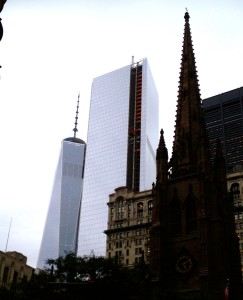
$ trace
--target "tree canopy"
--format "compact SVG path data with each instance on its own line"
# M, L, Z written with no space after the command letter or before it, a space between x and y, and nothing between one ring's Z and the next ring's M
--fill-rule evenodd
M55 259L50 258L46 260L47 268L38 274L34 274L31 282L19 284L12 288L11 299L24 299L39 300L50 299L61 300L65 299L72 300L80 299L80 295L82 295L82 300L90 299L94 298L110 300L116 298L116 300L125 299L130 300L149 300L150 287L149 278L149 267L143 261L131 268L126 267L122 265L114 258L109 259L101 256L95 256L94 252L87 256L77 256L73 253L69 253L64 257L59 257Z

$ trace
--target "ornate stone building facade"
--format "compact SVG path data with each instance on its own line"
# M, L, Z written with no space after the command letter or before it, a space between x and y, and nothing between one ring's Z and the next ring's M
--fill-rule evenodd
M234 212L236 228L236 232L239 239L239 245L241 260L241 265L242 277L243 275L243 172L241 169L240 171L236 171L234 172L228 173L227 177L227 181L228 189L232 193L234 204Z
M21 282L30 280L34 270L31 266L27 265L27 257L20 253L15 251L11 252L4 252L0 251L0 286L9 289L13 283L14 284L21 283Z
M186 11L185 20L184 37L179 84L174 140L171 160L169 162L162 129L157 155L157 176L156 183L153 189L153 210L152 227L150 231L150 241L153 294L153 299L206 299L223 300L225 288L229 281L229 287L230 299L241 299L241 273L240 264L239 241L235 231L233 198L227 190L225 159L222 154L221 146L218 141L214 162L212 163L210 157L210 148L206 131L198 80L189 22L189 15Z
M151 190L140 192L135 192L124 187L118 187L114 193L109 195L108 212L108 227L105 233L107 235L106 248L106 258L115 257L121 265L132 266L140 261L144 259L145 263L149 263L149 256L150 252L149 245L149 228L151 227L152 217L152 210L153 206L152 201L152 192Z

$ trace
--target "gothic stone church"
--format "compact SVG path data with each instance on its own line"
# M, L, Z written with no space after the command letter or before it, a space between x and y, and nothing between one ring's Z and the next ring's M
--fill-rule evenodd
M239 244L235 230L233 208L233 201L227 191L226 179L225 162L219 141L217 145L217 151L214 162L210 161L210 152L204 120L196 68L189 23L189 15L186 11L184 34L176 118L172 156L169 162L162 129L157 154L157 180L153 187L153 219L150 237L152 280L152 299L208 299L221 300L225 299L225 286L229 284L229 299L242 299L241 292L241 278Z

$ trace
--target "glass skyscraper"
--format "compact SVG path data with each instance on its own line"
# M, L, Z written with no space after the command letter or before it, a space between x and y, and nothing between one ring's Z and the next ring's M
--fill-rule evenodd
M77 244L79 224L81 203L83 184L83 177L85 153L86 146L85 142L78 138L76 138L77 126L77 114L76 119L74 131L74 137L67 138L62 141L59 159L55 175L52 193L43 234L39 255L36 268L43 269L45 265L45 261L50 258L55 259L60 256L64 256L71 252L77 254ZM77 112L78 114L78 105L77 107Z
M92 84L88 131L83 193L78 244L78 255L89 255L92 251L96 255L105 256L106 242L106 236L104 232L107 228L109 194L113 193L115 188L124 186L135 191L142 191L151 189L153 183L156 179L156 151L159 140L159 105L158 95L149 66L146 58L140 61L95 78Z

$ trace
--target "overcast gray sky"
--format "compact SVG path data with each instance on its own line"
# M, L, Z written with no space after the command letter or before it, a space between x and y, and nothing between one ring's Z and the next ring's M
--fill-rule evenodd
M80 92L80 110L77 136L86 141L91 84L93 78L129 64L132 56L137 60L147 56L160 98L160 127L164 129L166 142L170 155L173 137L183 35L185 7L189 11L191 28L202 99L243 86L243 0L220 1L216 0L84 0L8 0L1 14L4 33L0 46L0 119L0 133L1 141L0 164L1 179L0 192L0 250L4 252L7 244L7 251L18 251L27 256L29 265L35 267L37 259L62 139L73 135L77 97ZM11 217L12 223L8 244L7 239Z

